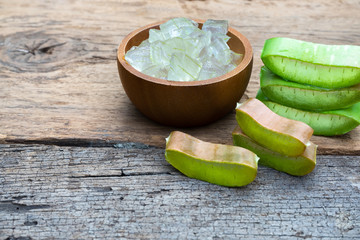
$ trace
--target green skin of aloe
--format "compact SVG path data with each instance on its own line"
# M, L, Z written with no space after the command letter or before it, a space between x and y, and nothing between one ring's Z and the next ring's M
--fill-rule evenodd
M257 163L259 158L253 153L246 149L235 146L209 143L205 142L183 133L174 131L170 135L166 140L165 159L174 167L188 177L227 187L237 187L244 186L252 182L255 178L257 174Z
M314 135L330 136L341 135L347 133L355 128L360 125L360 102L357 103L348 108L344 109L317 112L311 111L300 110L295 108L289 107L270 101L263 93L261 89L260 89L256 97L258 99L261 101L274 112L279 115L291 119L301 121L307 124L314 129Z
M315 111L323 111L347 108L360 101L360 84L350 87L338 89L326 89L314 86L306 85L293 82L282 79L281 77L273 73L263 65L260 72L260 83L262 91L271 101L290 107L306 110Z
M289 38L272 38L266 40L262 51L261 58L263 62L271 71L285 79L296 82L330 89L349 87L360 83L360 46L346 45L329 45L307 42Z
M265 166L296 176L303 176L313 171L315 167L316 163L316 152L317 146L310 142L310 145L305 149L304 153L299 156L291 157L272 151L260 145L256 142L244 134L238 125L234 130L232 134L233 138L233 142L235 146L239 146L247 149L255 153L260 159L258 163Z
M236 107L236 119L238 124L246 135L261 145L273 151L289 156L299 156L304 152L307 143L313 131L310 127L302 123L298 123L292 122L288 119L283 119L282 117L275 114L265 105L258 100L254 99L249 99ZM275 128L270 124L274 123L274 119L283 121L279 124L280 128ZM299 132L295 132L290 129L303 128L305 135L303 136ZM267 121L272 118L271 122Z

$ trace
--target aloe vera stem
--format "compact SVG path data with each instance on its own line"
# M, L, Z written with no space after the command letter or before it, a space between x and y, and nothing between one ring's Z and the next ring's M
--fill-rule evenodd
M267 68L276 74L284 78L295 82L333 89L336 88L348 87L360 83L360 46L342 45L329 45L307 42L289 38L271 38L266 40L262 51L261 58Z
M304 122L314 129L314 135L332 136L345 134L360 125L360 102L351 106L351 107L344 109L327 111L317 112L307 111L289 107L270 101L262 92L260 88L256 98L260 100L275 113L287 118L295 120Z
M247 185L255 179L257 172L257 165L258 157L252 152L246 149L239 147L227 145L208 143L181 132L173 131L167 139L165 154L166 160L173 166L185 175L189 177L220 185L234 187Z
M316 153L317 145L310 142L309 143L304 152L304 153L299 156L295 157L289 157L285 155L280 154L263 147L250 138L244 134L239 126L237 126L232 133L234 145L242 147L247 149L255 153L260 159L259 164L270 167L283 172L296 176L302 176L312 172L315 167L316 163Z
M327 89L314 86L306 85L288 81L273 73L263 65L260 72L260 83L262 91L271 101L287 106L299 109L314 111L318 111L333 110L347 108L360 101L360 84L350 87L338 89Z
M245 134L261 145L276 152L290 156L296 156L300 155L304 152L306 145L313 133L313 129L302 122L291 120L283 117L273 112L265 105L257 99L251 98L238 106L236 109L236 118L239 125L243 130Z

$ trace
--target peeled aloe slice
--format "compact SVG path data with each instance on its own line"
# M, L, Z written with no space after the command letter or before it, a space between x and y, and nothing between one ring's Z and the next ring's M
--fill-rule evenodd
M268 68L262 66L260 74L260 82L262 91L270 100L283 105L300 109L316 111L332 110L346 108L360 101L360 84L350 87L338 89L326 89L308 85L305 85L285 80L271 72Z
M147 68L142 71L143 73L153 77L164 79L166 79L168 72L169 71L164 68L160 67L156 65L152 65L151 67Z
M179 81L192 81L197 79L200 72L202 66L200 62L198 60L194 59L183 53L173 53L170 62L170 67L167 78L168 80Z
M148 41L151 43L158 41L162 41L166 40L164 35L160 30L156 29L150 29L149 32L149 36Z
M172 55L176 53L183 53L194 59L196 59L197 55L198 55L202 48L199 49L198 47L193 45L191 41L188 39L183 39L176 37L177 38L172 38L165 41L157 41L152 44L150 48L150 55L151 61L155 64L163 67L169 65Z
M260 159L259 164L270 167L277 170L293 175L298 176L302 176L312 172L315 167L316 163L316 152L317 146L310 141L303 154L299 156L295 157L289 157L270 150L258 144L250 138L244 134L239 126L237 126L232 133L234 145L242 147L247 149L255 153Z
M262 51L261 58L264 63L271 71L287 80L327 88L337 88L348 87L360 83L360 46L342 45L327 45L308 42L287 38L271 38L266 40Z
M145 43L145 41L137 47L133 46L126 54L125 56L125 60L138 71L142 71L147 68L153 65L153 64L150 58L150 46L147 41Z
M214 57L220 62L221 62L226 65L230 63L232 59L232 55L231 54L232 52L227 44L223 39L219 38L215 38L209 46L209 48L212 53L213 57Z
M169 136L166 140L165 158L169 163L185 175L189 177L209 182L214 184L232 187L243 186L249 184L255 179L257 172L257 164L258 158L255 154L248 150L240 147L210 143L202 141L187 134L178 131L170 132Z
M162 33L166 36L165 39L167 39L184 35L188 35L198 27L198 25L195 21L185 18L180 18L173 18L159 26Z
M228 21L224 20L217 20L209 19L203 24L202 29L202 30L210 32L213 34L217 33L220 34L226 35L226 34L228 31Z
M314 112L301 110L285 106L271 101L259 90L256 98L260 100L275 113L284 117L295 120L304 122L314 129L314 135L332 136L345 134L360 125L360 102L351 106L351 107L344 109L328 111L318 112Z
M288 156L298 156L303 153L309 140L313 133L313 129L304 123L288 119L276 114L260 101L254 98L251 98L243 103L238 105L236 109L236 118L239 125L245 134L264 147Z

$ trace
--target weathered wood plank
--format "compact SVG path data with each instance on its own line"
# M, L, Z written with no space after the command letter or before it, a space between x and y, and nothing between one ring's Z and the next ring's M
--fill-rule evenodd
M130 148L121 144L116 148L99 148L65 147L37 145L0 145L0 239L118 239L124 237L131 239L300 239L357 239L360 235L360 199L359 156L320 156L315 171L304 177L295 177L260 166L256 180L244 188L227 188L188 178L179 173L164 160L164 149L135 144Z
M115 62L117 46L125 35L144 24L177 16L208 19L206 18L228 19L231 25L249 38L254 49L254 65L252 77L245 98L254 96L259 87L259 72L261 65L260 55L263 43L267 38L281 36L331 44L360 44L360 22L358 16L360 5L358 1L267 1L263 0L249 1L224 0L220 1L173 1L159 0L147 1L143 0L135 1L56 1L49 4L39 1L11 0L13 1L0 1L0 24L1 28L0 43L0 141L17 142L32 140L43 142L48 141L65 141L69 139L92 142L111 141L124 141L139 142L156 146L164 146L164 139L173 128L159 125L145 118L131 105L124 92L120 83ZM319 145L319 152L325 154L360 154L360 128L341 137L333 138L314 137L313 141ZM231 143L231 132L236 124L233 112L216 123L200 128L186 129L187 132L204 140L222 143Z

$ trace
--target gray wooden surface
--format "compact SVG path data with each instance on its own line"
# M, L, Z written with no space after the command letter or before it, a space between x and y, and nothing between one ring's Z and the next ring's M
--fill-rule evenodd
M177 171L164 160L164 149L138 144L126 144L102 148L35 145L0 145L0 178L1 184L0 207L0 239L116 239L120 238L143 239L357 239L360 235L360 199L359 156L318 156L318 164L312 173L304 177L295 177L264 167L260 167L255 181L246 187L238 188L227 188L188 178Z

